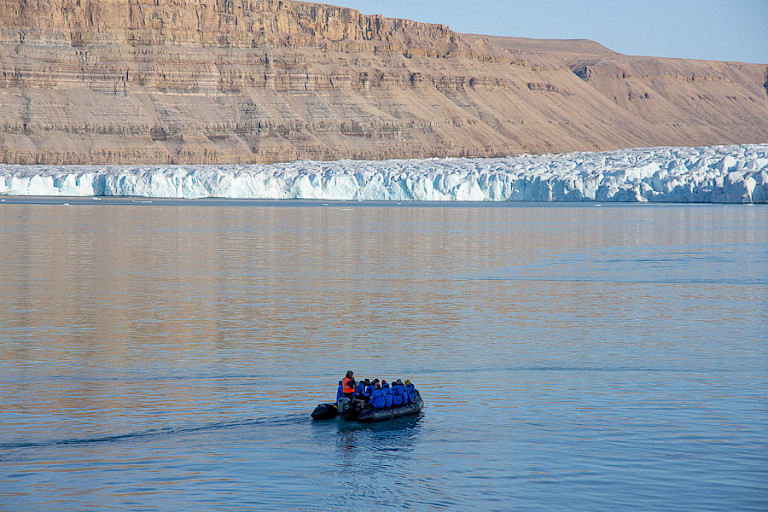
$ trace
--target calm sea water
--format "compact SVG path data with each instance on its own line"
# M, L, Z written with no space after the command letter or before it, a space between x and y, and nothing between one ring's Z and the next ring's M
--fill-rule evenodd
M7 198L0 208L0 508L8 511L159 510L417 510L724 511L768 510L768 206L649 205L396 205L335 203L161 202L28 200ZM336 421L312 422L308 414L317 403L334 399L337 382L349 368L359 377L410 378L420 390L426 405L421 417L367 426Z

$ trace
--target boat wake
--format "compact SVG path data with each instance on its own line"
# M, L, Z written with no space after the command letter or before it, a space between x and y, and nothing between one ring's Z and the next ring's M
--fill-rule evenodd
M255 426L282 426L300 423L306 423L310 421L302 414L291 414L283 416L258 418L245 418L227 421L213 422L181 427L167 427L143 430L118 434L89 437L81 437L54 439L38 441L25 441L0 443L0 451L33 448L47 448L61 446L129 442L164 437L169 437L187 434Z

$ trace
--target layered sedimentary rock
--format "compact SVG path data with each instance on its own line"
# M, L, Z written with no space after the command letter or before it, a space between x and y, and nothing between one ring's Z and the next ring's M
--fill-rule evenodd
M457 34L444 26L364 15L352 9L279 0L0 0L0 162L25 164L256 163L297 160L416 158L435 156L488 156L662 145L688 146L768 142L768 69L767 65L628 57L587 41L542 41Z

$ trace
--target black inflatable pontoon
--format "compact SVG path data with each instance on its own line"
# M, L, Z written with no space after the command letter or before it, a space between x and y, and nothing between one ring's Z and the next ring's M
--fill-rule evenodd
M347 407L348 401L341 405L344 412L340 412L336 404L328 403L318 405L311 414L312 418L316 420L323 420L332 419L341 414L347 420L351 420L366 423L376 422L390 420L404 416L417 414L423 409L423 401L417 390L415 401L401 406L388 408L376 409L368 407L362 410Z
M383 421L398 418L404 416L417 414L422 410L423 404L423 400L417 392L415 401L401 406L388 408L379 409L367 408L362 410L356 420L363 423Z
M332 419L338 416L339 412L336 404L326 403L317 406L313 411L311 415L313 419L318 420L323 420Z

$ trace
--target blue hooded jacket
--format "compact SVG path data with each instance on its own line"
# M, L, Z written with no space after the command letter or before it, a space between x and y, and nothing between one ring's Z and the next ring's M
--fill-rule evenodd
M393 403L394 407L400 406L407 403L407 394L402 384L396 384L396 383L392 385Z
M365 391L365 386L363 382L361 381L357 383L356 390L356 394L359 395L363 395Z
M338 403L339 399L344 396L343 391L342 381L340 379L339 384L337 390L336 402Z
M408 397L408 402L414 402L416 397L416 393L414 384L411 383L404 387Z
M386 401L386 407L392 407L393 403L393 395L388 383L382 385L382 391L384 392Z
M372 393L369 403L373 408L377 409L386 408L386 395L383 389L375 389Z
M366 387L364 395L368 397L370 397L375 389L375 385L374 384L370 384Z

